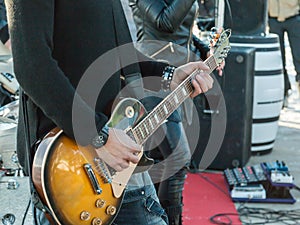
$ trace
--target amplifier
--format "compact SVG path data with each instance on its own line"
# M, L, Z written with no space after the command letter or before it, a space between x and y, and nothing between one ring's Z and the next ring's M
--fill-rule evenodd
M219 84L222 93L213 90L218 85L214 85L213 89L208 92L204 95L200 95L194 98L194 103L198 112L192 116L198 116L200 127L200 132L197 145L192 155L191 166L192 169L219 169L223 170L227 168L232 168L245 165L248 161L251 155L252 112L253 108L253 92L254 70L254 48L244 47L234 47L233 45L226 59L226 65L224 71L224 76L220 77L216 75L216 84ZM222 137L222 142L220 147L214 144L221 140L216 134L220 133L220 124L222 124L222 118L226 118L226 128L225 133ZM187 129L187 135L195 133ZM226 110L226 115L222 112ZM188 139L193 141L193 138Z

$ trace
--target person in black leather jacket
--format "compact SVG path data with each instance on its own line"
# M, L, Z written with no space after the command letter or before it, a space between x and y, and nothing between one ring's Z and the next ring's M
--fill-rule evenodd
M129 0L129 3L132 9L134 21L137 28L137 42L143 43L139 46L142 52L159 59L167 59L173 64L177 65L198 59L194 53L196 48L202 60L206 60L209 50L208 46L200 40L193 34L192 30L198 11L198 3L194 0L159 0L155 1L147 0ZM154 42L156 46L148 45L154 40L158 40L161 42ZM181 53L186 53L179 56L176 53L176 49ZM170 47L165 49L164 41ZM142 46L144 42L146 46Z
M194 36L192 31L195 19L196 19L198 10L198 3L194 0L129 0L129 4L132 8L133 18L136 25L137 35L137 48L147 55L154 58L166 60L173 65L178 65L191 61L195 61L200 59L205 60L209 54L209 48L204 43ZM186 167L189 163L191 154L188 141L181 121L168 121L166 124L167 133L172 134L167 136L161 143L157 143L159 151L156 149L150 153L151 157L157 160L165 160L174 152L181 151L183 157L178 160L183 161L185 166L176 168L180 164L173 160L173 163L166 163L160 183L156 184L159 198L161 203L168 215L170 225L177 225L182 224L182 208L183 204L182 197L182 193L186 176ZM188 117L187 113L192 111L192 102L189 104L184 104L186 120L190 121L191 113ZM169 171L173 171L174 167L178 171L174 174L169 176L166 180L166 175ZM156 171L152 173L152 179L157 179L160 173Z

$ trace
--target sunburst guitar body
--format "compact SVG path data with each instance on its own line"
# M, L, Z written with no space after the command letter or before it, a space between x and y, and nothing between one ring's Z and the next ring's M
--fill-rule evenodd
M111 224L119 209L124 195L124 190L129 179L137 165L131 164L129 168L119 173L115 172L99 159L94 149L90 146L85 147L78 145L71 139L66 136L61 130L56 128L51 131L42 141L38 147L34 159L32 176L34 184L41 199L49 208L56 222L63 225L72 225L87 224L92 225L107 224ZM128 98L122 100L116 107L107 126L125 130L130 130L139 121L145 116L145 110L142 104L138 101L132 98ZM152 164L151 160L144 165L145 168ZM145 158L141 161L147 161L147 158Z

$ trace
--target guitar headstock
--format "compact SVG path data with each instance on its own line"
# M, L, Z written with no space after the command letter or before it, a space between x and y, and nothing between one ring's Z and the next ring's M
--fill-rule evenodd
M218 32L216 28L212 28L210 36L210 47L213 51L212 52L216 61L217 65L220 65L224 60L226 58L229 51L231 47L230 46L229 39L231 35L231 30L229 29L224 30L220 32Z

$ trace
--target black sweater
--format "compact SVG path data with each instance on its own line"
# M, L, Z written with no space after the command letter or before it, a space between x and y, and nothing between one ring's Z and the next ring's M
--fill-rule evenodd
M95 118L97 129L102 127L109 118L103 113L108 104L118 94L120 87L120 73L116 73L112 76L104 69L109 68L113 71L121 64L120 59L113 59L100 62L101 66L97 65L97 80L93 83L88 83L82 93L75 91L78 85L85 72L94 61L100 56L119 45L131 41L121 4L118 0L78 0L74 1L64 0L6 0L14 63L14 70L21 87L29 97L28 106L32 142L42 136L55 126L60 127L69 137L74 137L73 126L74 115L79 118L83 136L78 140L80 144L86 145L95 135L94 130L90 129L89 118ZM160 76L165 64L152 62L140 64L142 76L155 75ZM24 145L24 130L21 111L20 116L18 136L18 152ZM101 92L94 111L94 99L89 96L100 93L99 86L109 76L111 76ZM75 112L73 106L76 102ZM117 34L121 31L122 35Z

